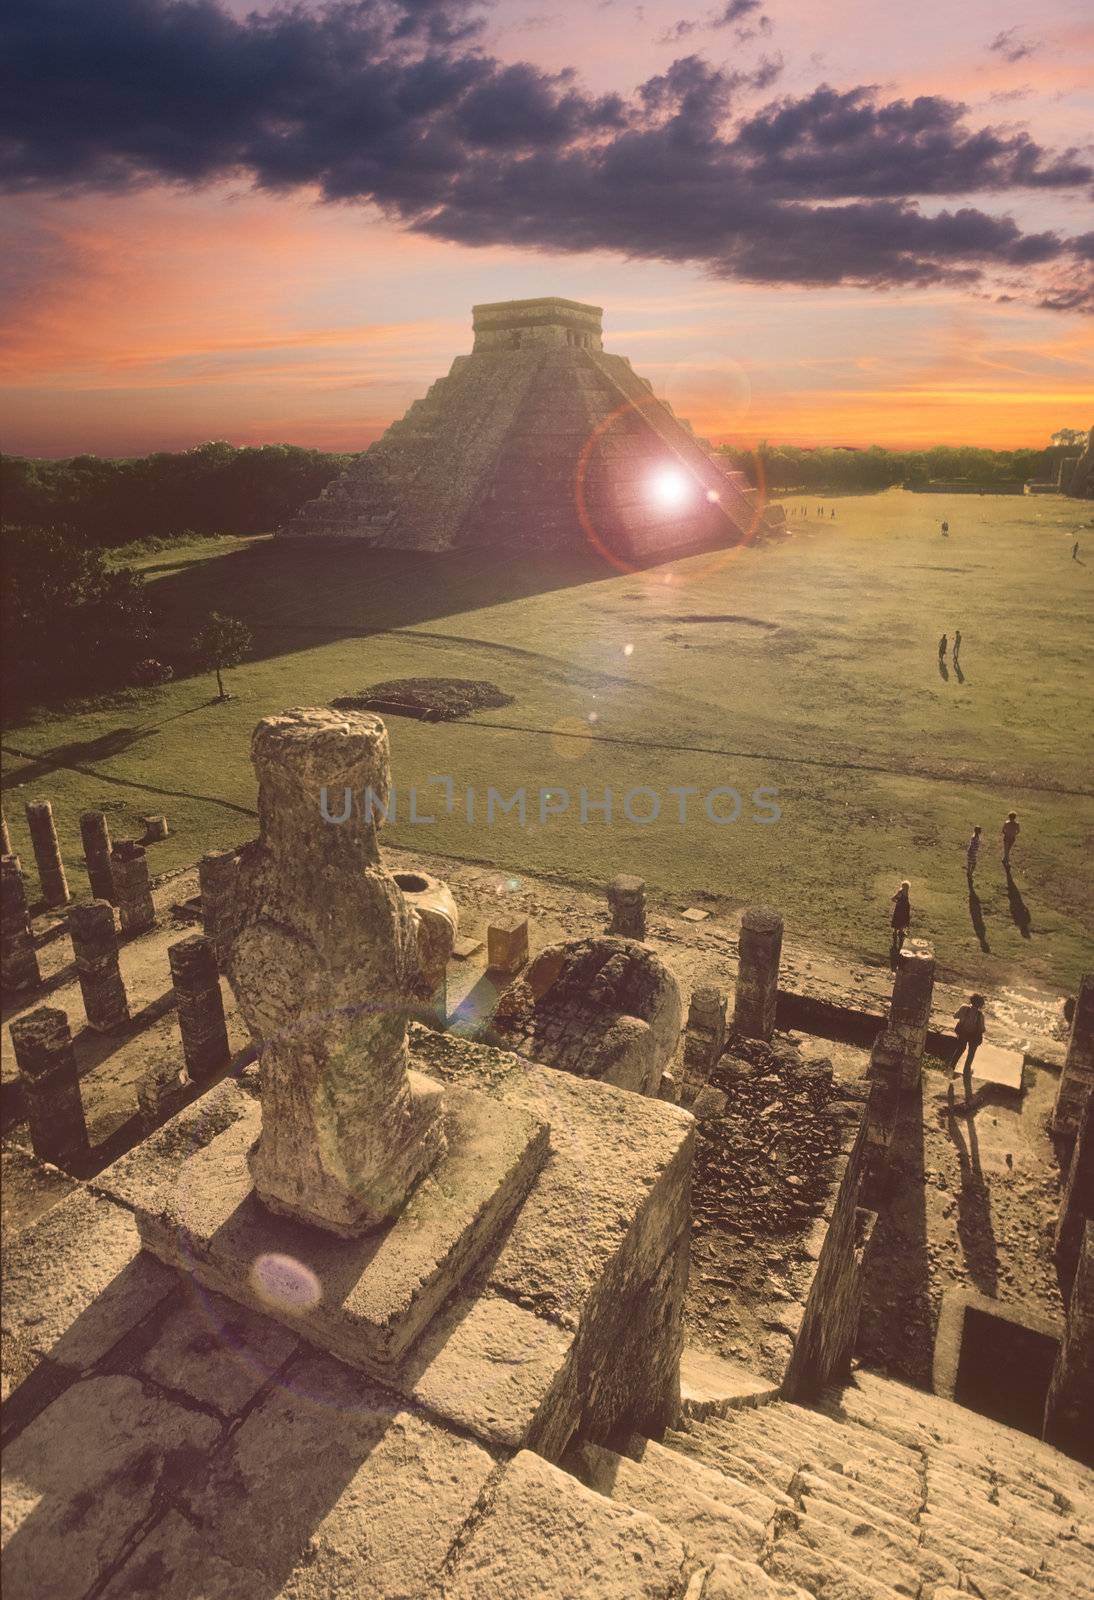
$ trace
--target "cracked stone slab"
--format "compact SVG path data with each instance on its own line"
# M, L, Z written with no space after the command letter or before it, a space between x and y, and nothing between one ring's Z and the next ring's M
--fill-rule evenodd
M445 1098L447 1154L420 1184L399 1216L386 1229L360 1239L344 1239L267 1210L254 1195L246 1157L261 1127L261 1113L253 1103L226 1129L185 1159L165 1184L152 1172L148 1188L127 1186L144 1246L161 1260L193 1276L208 1289L281 1322L308 1341L379 1377L394 1372L441 1305L497 1242L548 1156L548 1124L518 1107L503 1107L473 1089L451 1088Z
M182 1486L177 1504L200 1537L192 1540L184 1528L163 1530L163 1563L178 1574L156 1600L191 1600L204 1593L205 1572L223 1562L264 1576L266 1600L279 1594L305 1600L374 1596L389 1600L417 1600L441 1565L496 1467L496 1455L475 1441L451 1433L355 1372L324 1356L306 1352L292 1362L281 1380L245 1419L204 1471Z
M136 1362L136 1375L147 1378L165 1390L178 1392L228 1418L240 1413L299 1348L298 1340L284 1327L190 1281L177 1282L176 1293L153 1321L158 1324Z
M137 1379L118 1375L79 1380L40 1414L5 1451L3 1511L4 1573L6 1600L78 1600L106 1576L151 1514L158 1497L199 1465L219 1441L221 1429L216 1420L147 1391Z
M609 1502L531 1452L522 1451L509 1463L487 1500L486 1512L459 1547L451 1570L430 1593L430 1600L490 1600L533 1593L541 1600L574 1600L578 1596L596 1596L596 1600L672 1600L683 1593L690 1564L681 1540L652 1516Z
M175 1286L175 1276L143 1253L133 1217L127 1210L82 1187L58 1201L37 1220L15 1234L3 1251L3 1397L6 1402L16 1387L45 1359L70 1372L86 1372Z

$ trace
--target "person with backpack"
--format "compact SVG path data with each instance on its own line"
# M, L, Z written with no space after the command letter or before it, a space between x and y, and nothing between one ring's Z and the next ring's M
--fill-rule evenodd
M905 879L891 899L892 912L890 922L891 930L890 963L892 970L896 970L900 951L905 941L911 920L910 893L910 883Z
M971 1077L972 1062L978 1048L984 1037L985 1027L984 1009L985 999L983 995L975 993L969 997L968 1003L960 1007L955 1014L956 1049L949 1063L950 1074L956 1075L958 1064L963 1053L966 1057L963 1069L963 1077Z

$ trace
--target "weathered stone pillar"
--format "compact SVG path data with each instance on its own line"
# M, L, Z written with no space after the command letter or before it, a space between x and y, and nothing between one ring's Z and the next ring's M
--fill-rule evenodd
M529 930L527 917L516 916L511 918L504 918L487 925L487 970L509 977L514 975L527 964L529 953Z
M189 1077L193 1082L205 1082L220 1073L228 1063L230 1055L216 956L211 942L203 936L193 935L168 947L168 957L178 1012L178 1018L184 1056Z
M176 1061L169 1058L155 1061L137 1085L138 1107L146 1132L158 1127L178 1111L187 1098L187 1086Z
M155 923L155 913L151 890L149 872L144 847L134 840L119 840L114 844L111 854L111 865L115 900L119 910L122 934L131 936L152 928Z
M118 944L112 904L103 898L73 907L68 914L68 924L87 1023L96 1032L109 1032L129 1021L129 1007L118 959Z
M237 891L239 925L228 957L230 979L261 1056L262 1132L248 1159L258 1197L270 1208L348 1237L375 1229L400 1211L411 1189L444 1151L441 1086L407 1069L406 1014L418 969L414 922L402 893L380 862L374 807L357 806L340 826L323 819L320 791L372 793L383 806L390 788L387 729L374 715L297 708L259 722L251 744L259 786L260 837L241 852Z
M771 908L755 907L746 910L742 918L739 942L739 961L735 997L733 1025L735 1031L745 1037L770 1041L775 1026L783 926L783 917Z
M1094 1094L1087 1097L1079 1130L1072 1153L1054 1240L1054 1250L1057 1274L1065 1305L1070 1298L1086 1220L1094 1218Z
M611 916L609 933L642 941L646 936L646 894L644 881L636 876L622 874L617 876L607 885L607 895Z
M930 1018L935 968L934 948L929 941L908 938L899 954L887 1026L874 1045L870 1069L877 1069L897 1080L902 1088L913 1088L919 1084Z
M5 993L24 991L39 986L41 978L26 901L25 887L18 857L9 853L4 855L0 864L2 872L0 899L0 983Z
M88 1153L89 1144L82 1103L77 1062L66 1014L61 1010L43 1007L13 1021L10 1029L17 1065L25 1096L32 1147L39 1158L68 1170Z
M111 863L111 839L107 818L103 812L91 810L80 815L80 828L86 868L93 896L98 900L115 901Z
M13 854L10 834L6 814L0 813L0 856L5 856Z
M1073 1138L1077 1133L1086 1101L1094 1091L1094 974L1088 973L1081 978L1073 1016L1065 1063L1058 1087L1053 1117L1053 1131L1058 1137Z
M33 801L26 804L26 813L43 899L48 906L67 904L70 896L50 802L46 801Z
M145 831L144 838L145 843L157 842L167 839L169 835L168 821L164 814L150 814L142 817Z
M1094 1467L1094 1430L1090 1427L1094 1413L1094 1222L1087 1220L1078 1257L1064 1333L1047 1396L1043 1436L1046 1441L1089 1466Z
M705 1078L721 1056L726 1040L726 995L713 986L702 986L692 991L684 1038L684 1066L689 1076Z
M239 866L239 852L235 850L208 852L198 863L199 883L204 933L213 945L219 970L226 971L228 953L236 926L236 884Z

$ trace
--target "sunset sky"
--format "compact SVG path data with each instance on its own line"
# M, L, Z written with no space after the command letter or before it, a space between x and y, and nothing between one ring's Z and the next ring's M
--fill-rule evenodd
M735 442L1042 445L1056 427L1094 424L1094 92L1094 21L1087 1L719 0L695 7L678 0L340 0L283 6L216 0L6 0L0 27L4 174L2 448L46 457L184 448L211 438L363 449L469 346L472 303L553 293L605 306L605 339L708 437Z

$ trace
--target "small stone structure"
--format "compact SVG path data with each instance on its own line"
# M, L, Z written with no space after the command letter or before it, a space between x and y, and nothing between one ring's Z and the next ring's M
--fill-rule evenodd
M70 896L50 801L33 801L26 804L26 815L41 887L42 897L47 906L67 904Z
M89 810L80 815L80 829L85 863L93 897L113 903L114 891L111 858L112 843L107 818L102 811Z
M644 880L631 875L623 874L616 876L607 886L607 896L610 913L610 934L642 941L646 936L646 894Z
M139 1082L137 1089L137 1103L144 1127L149 1131L159 1126L179 1110L186 1098L187 1085L175 1059L169 1056L155 1061Z
M201 935L193 935L168 947L168 957L176 1002L183 1052L189 1078L196 1083L206 1082L217 1076L229 1063L230 1052L215 952L210 941Z
M1073 1015L1064 1067L1059 1082L1053 1116L1053 1131L1059 1137L1069 1140L1075 1138L1086 1102L1094 1092L1094 973L1087 973L1081 979Z
M0 814L0 856L5 856L13 854L11 839L6 814Z
M775 1026L783 929L783 917L769 907L752 907L743 913L739 941L739 961L734 1004L733 1028L738 1035L769 1042Z
M454 897L446 883L423 871L398 871L392 874L410 909L414 925L423 996L438 1019L443 1022L447 1016L446 972L459 930L459 913Z
M935 969L934 948L927 940L909 939L900 951L887 1024L874 1046L871 1059L871 1069L890 1078L903 1089L913 1088L919 1084L930 1019Z
M82 1103L78 1067L67 1017L63 1010L44 1007L16 1019L11 1025L11 1036L24 1093L32 1146L37 1157L67 1170L79 1163L87 1155L89 1144Z
M169 837L169 830L167 817L162 814L148 814L141 818L144 828L143 843L161 842Z
M726 1014L727 998L724 992L712 986L699 986L692 992L684 1037L683 1063L686 1076L690 1079L703 1081L719 1058L725 1046L727 1035Z
M200 860L198 866L201 907L204 932L213 944L219 969L225 972L228 952L234 934L236 918L236 897L235 890L239 864L239 852L234 850L208 852Z
M27 905L19 857L6 853L0 862L0 983L5 993L21 992L36 987L42 982Z
M113 907L108 900L96 899L89 903L73 906L68 914L68 926L88 1027L97 1032L111 1032L129 1021L129 1008L124 982L120 970Z
M111 864L115 902L118 908L123 935L131 937L155 926L155 912L145 848L135 840L118 840L112 847Z
M515 975L527 964L529 952L529 933L527 917L516 917L494 920L488 925L487 938L487 971L508 977Z
M676 1048L681 1024L681 998L677 982L654 954L628 940L605 937L548 945L532 962L524 976L503 994L486 1029L488 1037L530 1059L588 1078L596 1078L645 1095L658 1095L662 1070Z

